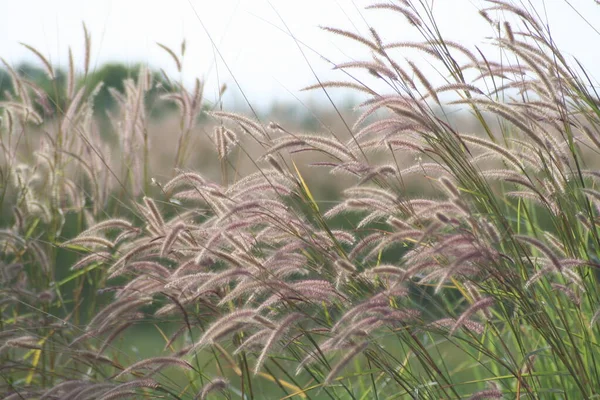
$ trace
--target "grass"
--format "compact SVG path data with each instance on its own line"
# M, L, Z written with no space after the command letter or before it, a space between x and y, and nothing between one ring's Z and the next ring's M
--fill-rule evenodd
M14 210L2 232L1 373L5 398L217 398L396 399L597 398L600 394L598 270L600 193L596 187L600 174L594 161L600 148L600 100L591 79L580 64L567 60L534 9L494 0L481 13L493 30L495 50L477 53L442 36L427 3L416 0L379 4L369 8L395 13L423 35L422 43L385 42L374 28L367 37L333 28L325 29L363 45L370 55L364 60L334 65L346 74L348 81L318 82L311 90L351 89L369 93L356 123L343 133L300 134L275 123L265 125L251 117L204 107L200 82L191 92L180 85L161 98L179 105L179 135L175 145L172 179L151 179L150 107L143 99L153 87L152 76L142 69L137 79L125 82L125 94L113 93L119 106L110 119L120 139L119 160L99 135L85 86L77 87L73 66L66 86L68 106L54 115L40 115L32 104L45 95L13 72L14 101L2 103L2 208ZM217 123L211 139L221 177L215 181L184 168L196 123L204 112ZM312 184L315 169L352 182L332 208L316 200ZM447 115L458 106L471 112L485 136L459 130ZM431 72L394 52L405 47L420 50L433 67ZM42 147L24 146L34 125L45 121ZM389 88L380 94L351 71L362 69ZM448 83L435 87L431 81L433 71ZM51 63L43 62L52 77ZM165 49L177 61L178 53Z

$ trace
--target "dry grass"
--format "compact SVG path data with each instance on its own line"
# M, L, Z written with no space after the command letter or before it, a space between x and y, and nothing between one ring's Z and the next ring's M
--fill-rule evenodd
M474 398L592 398L600 394L598 269L600 193L595 187L600 176L592 160L600 148L600 101L585 74L564 58L535 12L501 0L490 0L483 15L497 32L495 54L480 54L440 37L424 3L412 0L372 7L396 11L423 35L423 43L384 43L374 29L369 38L336 29L328 30L364 44L371 57L337 65L341 70L365 69L390 88L381 94L360 83L371 96L347 131L306 134L234 113L211 111L215 131L196 127L202 99L200 88L164 94L181 107L176 155L160 160L149 150L158 137L151 135L142 97L153 84L143 70L137 81L129 81L112 120L122 144L117 163L95 130L86 101L77 94L28 165L14 159L14 148L25 131L42 117L33 114L27 88L4 105L3 142L5 161L3 176L12 178L10 200L15 206L15 225L0 232L3 253L1 351L7 398L110 398L156 396L179 398L263 398L266 389L270 398ZM170 336L156 325L166 344L160 357L128 360L113 343L139 325L167 323L176 328ZM314 199L305 163L349 182L339 203L329 208ZM203 145L211 143L220 176L208 176L181 169L188 165L196 129L204 129ZM421 50L449 83L436 88L417 64L392 56L389 49L407 46ZM461 129L444 112L456 105L470 110L485 136ZM58 256L66 250L82 253L78 263L62 264ZM67 241L60 233L65 223L76 223L79 235ZM492 10L500 10L511 22L490 20ZM345 86L344 81L314 86L315 91ZM15 76L15 88L27 86ZM421 189L409 191L409 179ZM129 209L127 217L117 218L123 208ZM167 180L173 168L181 171Z

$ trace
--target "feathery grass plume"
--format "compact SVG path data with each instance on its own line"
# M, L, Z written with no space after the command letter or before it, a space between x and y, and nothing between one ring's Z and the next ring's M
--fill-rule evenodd
M470 299L467 296L467 300L472 300L471 301L471 302L475 302L481 300L482 298L478 288L473 282L466 281L462 284L470 297ZM483 310L489 320L490 317L491 319L491 313L490 315L488 308Z
M175 63L177 68L178 73L179 71L180 73L182 69L182 65L180 60L178 56L168 47L167 46L160 43L156 43L159 47L169 54Z
M0 58L3 64L11 79L13 88L17 97L25 108L32 108L32 103L28 91L25 89L23 81L20 77L18 73L8 64L4 58ZM12 128L8 132L12 133Z
M335 229L330 231L337 242L348 245L353 245L356 241L356 236L351 233L343 230Z
M339 329L346 321L355 319L355 317L362 315L369 310L374 308L385 307L389 307L390 301L390 297L384 292L375 295L363 303L359 304L348 310L339 318L335 325L331 328L331 332L334 333L338 331Z
M131 240L135 240L138 237L142 230L138 228L136 228L132 230L128 230L124 231L117 236L115 238L113 242L115 246L115 247L120 246L123 242Z
M146 196L143 199L146 206L146 210L149 212L145 215L147 216L147 220L152 227L161 233L164 228L165 223L161 214L153 199Z
M406 222L400 219L393 216L390 216L386 222L397 229L403 230L412 229L412 226Z
M473 64L478 65L479 61L477 57L473 54L474 53L465 46L458 42L445 38L441 40L433 40L429 42L431 46L438 46L447 49L445 48L453 49L459 52L464 56L468 58ZM465 82L458 82L459 85L465 84Z
M19 103L12 102L8 101L0 101L0 106L13 112L14 114L18 115L26 121L30 121L38 125L42 125L43 119L34 109L29 106Z
M276 209L284 212L290 209L284 203L278 200L264 199L252 199L238 203L236 206L231 208L219 218L219 222L224 221L233 217L252 216L255 214L264 216L267 215L271 215Z
M466 310L462 313L450 330L449 334L453 335L464 323L466 321L475 313L481 310L485 310L493 305L494 301L492 297L485 297L476 301Z
M95 352L86 350L77 350L73 352L72 357L78 361L83 362L89 364L96 362L100 362L109 365L114 368L121 368L116 362L109 358L101 355L99 355Z
M525 169L520 159L513 154L510 150L494 143L488 140L475 136L471 135L459 134L460 138L465 142L472 143L491 150L498 154L520 172Z
M375 308L368 311L370 315L362 319L357 319L350 325L336 334L336 335L327 341L327 345L323 344L323 347L330 350L343 347L353 343L352 338L356 336L362 338L368 336L373 331L379 328L389 321L385 318L385 314L389 312L387 310L381 311Z
M441 329L448 328L452 329L456 324L456 320L453 318L445 318L435 321L427 327L432 328ZM484 326L477 322L470 320L463 320L460 327L464 327L473 332L480 335L484 333Z
M536 130L528 126L528 123L541 130L535 121L525 119L514 112L514 108L501 103L489 100L472 98L468 99L456 100L448 103L454 105L466 104L481 105L491 112L497 114L511 123L517 128L524 133L539 146L544 149L547 149L545 142L541 139L540 134L536 132Z
M553 268L549 266L545 266L541 268L538 271L528 277L530 278L525 282L524 287L525 290L529 289L531 286L545 275L552 272Z
M266 291L283 291L292 289L287 284L278 280L270 280L258 279L255 281L246 281L239 284L219 301L218 305L222 306L237 299L242 296L249 293L254 296Z
M543 233L545 239L555 252L556 254L562 258L567 256L563 243L553 234L547 231ZM568 260L563 260L563 264L568 265ZM578 259L577 262L581 262Z
M245 190L249 187L258 184L264 184L266 180L272 183L278 183L286 186L292 188L296 186L296 183L288 174L284 172L280 164L275 160L278 166L273 169L262 169L258 172L252 173L240 179L228 187L226 193L231 196L238 194L245 193ZM264 158L272 158L272 156L268 156Z
M75 68L74 64L72 51L71 47L69 47L68 54L69 63L67 83L67 97L69 100L73 98L75 89Z
M449 279L458 276L477 276L481 271L481 269L475 262L484 258L484 253L478 249L473 251L468 251L459 256L456 260L453 261L451 265L445 268L434 271L425 277L421 278L421 282L426 282L439 279L434 291L436 294L440 292L444 283Z
M383 65L378 63L365 61L355 61L351 62L336 64L333 69L348 69L357 68L364 69L368 71L378 77L382 78L384 77L393 80L397 80L398 78L395 72Z
M356 268L353 264L348 261L344 259L337 259L334 264L337 269L342 273L354 273L356 272Z
M267 161L277 172L283 176L285 176L287 175L281 166L281 165L272 155L268 155L265 157Z
M337 158L341 160L355 160L356 156L343 144L338 141L339 140L313 135L296 135L289 138L276 139L273 146L271 146L262 158L285 149L292 148L291 152L296 152L300 149L308 148L308 150L315 151L319 151Z
M161 246L161 243L158 241L151 241L144 243L139 243L120 258L116 261L113 264L108 270L107 272L110 278L117 276L122 273L127 264L130 260L136 256Z
M537 358L537 354L531 354L524 361L520 371L521 375L529 374L534 371L533 370L535 362Z
M331 282L323 280L312 280L304 280L291 284L291 290L276 293L262 302L257 311L260 312L266 309L272 309L282 305L286 306L293 303L297 303L314 304L314 302L327 305L340 300L345 300L344 296L335 288Z
M109 400L121 397L124 397L132 395L136 395L136 391L131 391L131 389L144 388L156 389L160 387L160 384L156 381L152 379L140 379L134 381L123 383L116 386L111 390L103 394L100 398L102 400Z
M435 88L434 93L442 93L448 91L458 91L473 92L477 94L484 94L482 90L475 86L471 84L463 83L452 83L446 84Z
M368 47L374 51L380 53L382 48L376 43L374 43L362 36L348 31L336 28L328 27L321 26L320 29L329 32L342 36L349 38L362 44Z
M38 294L37 299L42 303L44 303L49 304L53 302L55 298L55 293L49 290L46 290Z
M305 315L298 313L292 313L280 322L277 327L273 330L271 334L267 340L255 364L254 371L255 375L259 373L264 363L268 353L274 345L276 341L280 339L290 327L290 325L296 323L301 319L305 318Z
M79 90L71 100L67 109L65 113L62 121L60 130L65 134L69 132L71 128L77 126L72 123L76 120L76 115L81 105L85 91L85 87L79 88Z
M487 389L475 393L468 398L470 400L474 400L495 399L503 399L504 397L502 393L502 392L497 389Z
M510 24L508 21L505 21L504 24L504 28L509 42L514 44L515 40L511 25Z
M383 132L390 132L392 133L387 133L385 137L389 137L393 134L398 134L405 131L409 132L421 126L411 121L407 121L401 118L389 118L387 119L379 120L367 125L355 134L356 139L364 140L364 136L372 136L376 135L380 137ZM382 107L378 104L363 112L360 118L367 118ZM356 142L353 139L346 144L356 146ZM354 126L358 127L363 121L359 119Z
M40 393L25 390L21 390L15 393L11 391L10 391L8 396L3 399L4 400L22 400L25 398L36 398L34 397ZM23 397L26 396L28 397Z
M40 344L40 339L29 335L24 335L26 336L22 336L6 340L2 346L0 346L0 355L7 349L14 348L18 348L34 350L41 350L42 348Z
M89 381L81 380L68 380L60 383L43 393L39 399L44 400L54 398L54 393L59 392L65 392L69 393L69 389L79 389L82 387L87 387L91 384Z
M84 33L84 76L87 77L89 71L91 52L91 35L90 35L84 22L82 22L82 26Z
M224 132L226 151L227 153L231 152L231 151L236 143L238 143L237 135L232 131L228 129L225 129Z
M592 223L590 222L586 216L582 213L578 213L576 217L580 222L588 231L592 231L593 229Z
M99 358L101 355L111 344L120 334L133 325L136 319L142 319L140 318L133 318L132 321L128 321L116 326L108 336L103 340L102 345L98 349L96 354Z
M258 351L264 344L272 334L272 329L264 329L253 334L244 340L242 344L237 347L233 354L236 355L241 353L251 348L256 347Z
M598 148L600 148L600 138L597 131L593 132L590 128L584 125L579 128L590 141Z
M579 295L571 288L565 285L556 283L552 283L551 285L554 290L559 291L566 295L575 305L580 306L581 304L581 299Z
M263 138L268 138L268 134L263 126L247 117L240 114L233 113L220 111L213 111L208 114L216 118L220 118L236 122L247 132L252 135L256 135Z
M330 384L339 374L355 357L361 353L368 347L369 343L366 341L359 344L350 349L330 371L323 382L323 385L326 386Z
M115 386L114 383L98 383L94 384L90 383L84 387L77 389L71 390L68 394L74 400L87 400L96 396L111 389Z
M548 67L544 57L537 57L537 49L532 53L523 48L523 43L517 42L511 44L510 39L506 44L511 50L515 54L526 63L529 68L534 71L541 82L544 86L544 88L536 87L536 92L543 92L546 98L555 98L555 88L542 67ZM505 42L502 39L501 42Z
M101 400L114 400L124 398L131 398L139 394L135 391L131 390L121 390L117 391L111 391L111 393L107 393L102 395Z
M444 176L439 179L439 180L442 184L449 194L455 198L460 198L460 192L456 185L449 179Z
M220 159L221 159L225 158L227 151L226 140L224 132L225 127L219 126L215 128L214 139L216 143L217 153Z
M135 231L137 228L134 227L132 223L126 220L118 218L113 218L100 222L89 228L81 233L80 236L83 236L100 231L116 229L120 229L124 230Z
M422 22L419 17L412 12L409 8L400 6L395 4L387 3L378 3L365 7L368 9L384 9L391 10L395 12L399 13L405 17L410 24L416 27L422 26Z
M521 18L522 22L529 24L533 27L534 31L538 32L542 32L544 31L538 20L525 9L509 3L508 1L500 0L488 0L492 3L497 5L486 8L487 12L495 10L507 11L516 15Z
M406 275L406 269L393 265L381 264L377 266L369 269L366 269L362 274L369 277L371 276L386 275L394 275L400 277L401 281Z
M541 204L550 204L546 198L534 184L528 180L528 177L519 177L511 176L505 178L504 181L518 185L523 186L531 190L531 193L537 195Z
M363 92L370 95L374 95L377 93L371 89L363 84L350 82L338 81L327 81L322 83L307 86L301 89L301 91L306 91L318 89L333 88L340 88L349 89L357 91Z
M513 237L517 240L524 243L528 244L534 247L547 257L550 260L556 271L562 271L563 267L559 259L553 251L546 245L537 239L532 237L521 235L514 235Z
M224 391L229 385L229 381L223 378L216 378L211 380L211 382L205 385L200 392L193 400L207 400L209 393L217 391Z
M258 314L253 318L262 324L270 329L270 330L275 329L276 329L277 325L272 321L265 317L260 315L261 314Z
M353 187L343 191L346 196L369 196L383 200L385 200L391 203L396 203L398 200L398 195L395 194L388 190L378 188L370 187Z
M384 46L385 50L400 48L407 48L416 49L429 55L436 58L441 59L439 54L425 43L417 42L408 42L404 41L402 42L395 42L389 43Z
M114 247L114 243L107 239L101 237L95 236L81 236L69 240L61 244L61 247L67 247L73 245L96 245L105 247L110 249Z
M404 68L392 59L387 58L393 69L398 75L400 79L400 83L406 87L410 90L417 90L416 84L412 78Z
M105 321L109 321L120 314L140 306L148 304L152 302L152 297L145 297L135 298L127 297L113 302L97 313L88 324L88 327L101 326Z
M600 192L592 189L584 188L580 190L595 204L595 205L599 210L600 208Z
M364 260L368 260L376 256L380 253L387 249L388 247L396 245L407 242L411 242L415 243L418 242L420 237L424 236L424 232L420 230L409 229L389 234L383 239L368 253L364 256Z
M253 309L241 309L232 312L222 317L216 321L207 329L199 340L192 346L188 352L189 353L195 352L199 348L212 343L217 338L231 331L231 328L237 328L241 323L243 324L256 322L253 317L257 314L257 310Z
M442 202L436 203L428 207L425 207L414 209L413 215L406 221L410 224L422 224L426 221L437 219L437 214L442 213L449 215L464 214L464 216L470 216L470 211L467 205L463 202L456 198L449 202ZM441 226L438 224L430 224L423 233L424 236L434 233Z
M422 146L421 144L407 140L397 139L384 139L379 141L373 141L373 144L379 147L382 143L392 152L399 150L404 150L408 152L412 152L421 154L426 152L430 150ZM367 148L371 146L370 142L363 145Z
M31 46L24 43L19 43L23 46L30 51L41 61L50 80L54 80L55 78L55 73L53 68L51 64L47 58L41 53L38 50Z
M361 197L363 198L353 198L346 200L346 204L348 208L359 210L369 211L373 210L377 211L388 212L393 208L393 204L389 204L389 201L382 200L375 198Z
M171 249L173 245L177 240L179 235L182 230L186 229L186 224L182 222L177 222L171 229L165 237L162 244L160 251L160 256L163 257L167 255Z
M145 274L153 273L163 278L167 278L171 277L171 271L167 268L160 264L156 262L148 261L136 261L138 262L133 262L127 265L127 269L132 271L141 272Z
M436 92L431 84L420 69L419 69L413 61L407 61L412 70L428 93L434 100L438 105L442 105L441 104Z
M149 366L156 365L160 366L162 368L166 366L175 366L183 368L189 370L193 370L193 366L186 361L173 357L154 357L137 362L129 366L122 371L114 377L117 379L127 374L140 369L147 369Z

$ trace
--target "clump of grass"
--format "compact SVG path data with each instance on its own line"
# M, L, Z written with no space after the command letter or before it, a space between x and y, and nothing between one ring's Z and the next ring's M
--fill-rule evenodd
M590 163L600 147L600 101L583 70L575 69L561 53L535 11L495 0L481 13L497 34L494 40L499 56L474 52L441 36L426 4L418 1L376 5L371 8L396 11L424 36L421 43L386 43L374 29L369 38L332 28L327 30L366 45L372 59L335 65L339 70L363 69L388 86L390 92L381 94L361 82L370 97L345 143L338 136L295 134L276 124L266 126L249 117L220 111L211 113L218 122L214 137L223 175L221 184L187 171L157 185L161 193L136 199L132 207L140 221L97 217L82 234L64 245L85 247L89 254L75 266L89 275L89 264L113 293L109 304L96 307L84 330L68 344L56 337L59 328L44 325L44 335L3 313L4 351L11 373L27 377L8 383L6 393L23 397L52 397L111 398L149 394L185 398L207 398L211 395L258 398L269 384L284 398L542 398L554 395L567 398L592 398L599 394L598 345L598 272L600 195L595 186L600 175ZM170 337L158 328L166 343L163 355L123 364L112 342L147 321L168 323L176 328ZM313 195L305 168L296 164L295 153L312 152L325 159L312 166L355 178L356 185L347 189L339 203L326 211ZM14 262L5 268L14 280L31 276L17 264L29 262L41 277L54 267L26 230L2 230L3 243ZM235 149L242 155L246 138L265 148L258 171L238 179L227 174ZM417 63L396 61L390 50L405 47L421 50L448 83L436 88ZM455 129L446 111L455 105L468 108L480 124L485 137ZM71 363L83 363L91 372L69 366L57 374L45 364L22 365L33 353L54 359L59 351ZM421 180L428 194L409 194L405 179ZM356 81L315 84L321 90L339 87L357 88ZM184 93L171 95L188 117L190 100ZM339 227L334 220L359 214L358 222ZM133 110L140 95L133 89L124 110ZM498 9L508 20L495 22L490 16ZM177 367L177 375L162 373L165 367ZM401 165L401 160L417 158L415 165Z
M0 203L2 227L0 231L0 341L3 382L0 391L9 398L39 397L56 398L67 394L69 390L88 391L87 397L102 397L101 393L118 388L119 382L106 375L106 367L125 369L120 363L102 355L107 349L119 350L110 345L117 335L116 331L109 332L113 337L94 338L87 335L81 325L100 317L98 306L106 300L106 273L101 266L113 261L113 251L139 230L128 220L106 216L124 213L135 220L139 211L131 208L132 200L152 189L149 173L149 149L151 145L147 130L151 110L144 100L155 85L151 75L142 67L138 76L124 82L125 93L111 90L118 106L107 116L120 138L116 147L105 125L94 116L94 99L101 86L87 86L91 39L85 27L85 65L81 74L76 71L70 54L68 79L62 86L55 78L51 64L36 50L27 46L41 60L54 84L54 93L48 93L20 75L5 62L14 90L0 106ZM198 84L192 93L181 87L174 93L163 93L163 100L181 99L189 106L181 116L181 136L172 153L177 155L173 165L182 166L189 155L186 146L202 106L202 86ZM137 388L156 386L140 385L126 388L138 394ZM134 322L122 321L119 333ZM49 106L53 99L64 99L67 104L57 103ZM42 105L43 114L38 113L36 104ZM53 385L58 389L44 395ZM93 338L99 347L90 344Z

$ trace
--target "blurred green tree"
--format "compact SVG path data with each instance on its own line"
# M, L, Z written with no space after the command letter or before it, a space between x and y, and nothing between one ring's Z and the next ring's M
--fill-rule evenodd
M68 76L64 69L54 68L55 78L51 80L45 70L35 65L27 63L21 63L15 70L20 76L39 92L32 97L36 102L36 110L47 118L58 111L63 110L66 105L67 97L66 93ZM107 111L113 109L116 105L115 100L111 94L109 88L113 88L124 94L124 80L129 79L136 81L142 64L128 65L117 63L108 63L91 72L85 77L81 76L77 78L76 90L85 85L89 94L99 83L103 83L102 87L96 95L94 107L96 116L104 117ZM161 94L167 93L175 89L173 84L158 71L151 70L153 84L147 95L145 101L153 117L161 117L176 107L170 102L163 102L157 103ZM0 69L0 101L6 100L13 89L10 74L4 69Z

